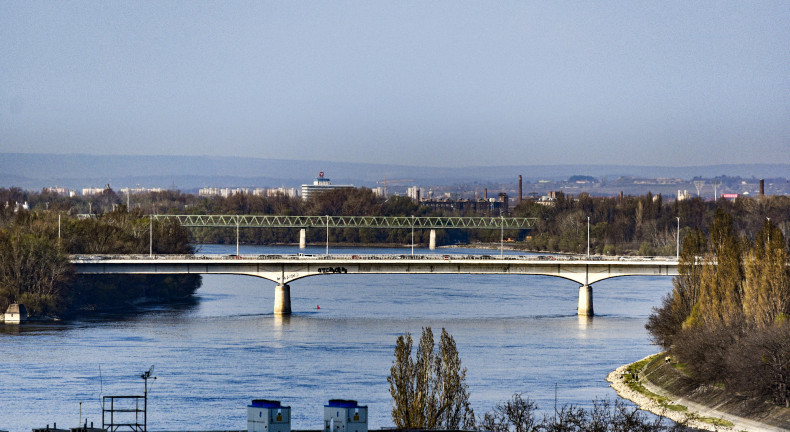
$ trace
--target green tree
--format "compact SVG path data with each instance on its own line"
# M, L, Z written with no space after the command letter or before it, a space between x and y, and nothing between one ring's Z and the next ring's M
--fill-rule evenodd
M670 348L674 342L675 338L683 329L683 325L691 314L694 307L699 300L702 268L697 259L704 254L706 246L706 239L704 233L698 229L694 229L684 238L678 263L679 269L679 275L673 278L673 291L664 298L660 307L654 308L646 326L654 341L666 349Z
M750 324L760 327L764 327L773 323L778 319L785 320L790 310L790 276L787 265L788 261L788 253L782 232L768 220L763 227L757 234L752 246L745 259L745 275L743 304L744 314Z
M414 358L412 358L413 341L409 333L398 337L388 381L393 401L392 416L397 428L406 429L420 428L429 429L450 429L469 428L474 427L474 414L469 402L469 392L465 381L466 369L462 368L454 339L443 328L437 353L434 349L434 340L431 328L426 326L423 330Z
M60 312L63 309L67 300L63 287L72 276L72 269L67 257L57 246L55 242L38 233L32 232L21 226L14 226L0 230L0 308L4 312L10 303L24 303L31 315L40 315Z
M710 227L710 245L701 272L700 298L691 315L689 324L698 323L704 323L708 325L722 325L730 327L739 325L743 319L743 308L742 304L743 292L743 268L740 244L737 236L734 231L732 217L721 209L717 209L714 220Z

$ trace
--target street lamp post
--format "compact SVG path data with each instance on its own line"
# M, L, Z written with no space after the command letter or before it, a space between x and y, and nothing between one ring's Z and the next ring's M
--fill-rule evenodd
M414 253L414 230L415 218L413 214L411 217L412 224L411 222L411 254L413 257Z
M677 233L676 252L676 259L679 260L679 252L680 242L679 238L680 233L680 229L679 225L680 219L679 217L676 217L677 221Z
M503 254L504 246L503 247L504 241L504 221L502 212L500 212L501 229L500 248L500 257L503 258Z
M587 216L587 256L589 259L590 255L590 218L591 217Z
M153 218L153 214L149 215L149 256L153 256L152 249L152 231L153 223L152 225Z

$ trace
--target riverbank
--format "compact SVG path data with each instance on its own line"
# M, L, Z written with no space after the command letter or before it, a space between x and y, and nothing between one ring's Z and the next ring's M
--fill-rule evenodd
M699 386L682 373L671 361L662 354L655 354L633 363L621 366L607 376L607 380L620 397L630 400L642 409L698 429L714 431L754 431L777 432L790 430L790 409L778 407L736 395L729 395L719 388L708 386Z

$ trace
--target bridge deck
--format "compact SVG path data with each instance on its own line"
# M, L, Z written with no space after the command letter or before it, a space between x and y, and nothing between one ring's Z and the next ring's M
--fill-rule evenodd
M237 274L257 276L283 284L308 276L332 274L502 274L545 275L565 278L586 285L608 278L622 276L672 276L677 274L677 261L669 258L637 258L579 257L536 255L443 255L439 254L421 255L369 255L363 254L325 255L296 254L292 255L108 255L72 256L71 260L79 274Z

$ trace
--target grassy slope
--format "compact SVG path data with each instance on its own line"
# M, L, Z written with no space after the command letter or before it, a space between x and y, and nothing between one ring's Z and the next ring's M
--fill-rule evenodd
M656 400L669 410L686 411L686 406L671 404L668 398L650 392L641 384L646 381L670 394L730 414L790 430L790 409L780 407L741 395L729 393L719 386L701 385L683 372L683 365L672 362L666 362L665 356L661 354L630 365L628 369L632 374L638 373L638 380L631 379L626 382L631 388ZM706 419L710 422L717 422L713 419Z

